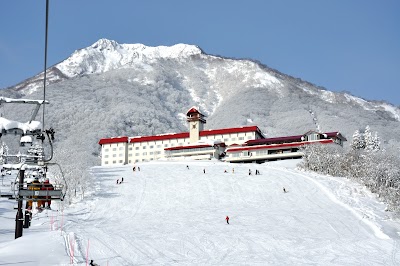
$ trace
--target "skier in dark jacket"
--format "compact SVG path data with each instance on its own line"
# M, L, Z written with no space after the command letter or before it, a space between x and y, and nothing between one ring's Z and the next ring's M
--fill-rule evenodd
M92 266L100 266L97 264L93 262L95 261L91 260L89 265Z
M229 223L229 216L226 216L226 221L228 225Z

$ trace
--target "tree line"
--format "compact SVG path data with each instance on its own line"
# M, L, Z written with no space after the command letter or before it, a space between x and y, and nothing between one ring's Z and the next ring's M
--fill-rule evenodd
M323 174L348 178L356 181L367 187L371 192L376 193L379 198L388 205L387 210L396 212L400 212L400 157L398 149L381 149L380 140L377 132L372 133L368 125L365 129L362 133L358 129L353 134L349 149L344 149L336 145L324 145L322 144L308 145L301 149L304 154L303 159L299 166L300 168L317 172Z

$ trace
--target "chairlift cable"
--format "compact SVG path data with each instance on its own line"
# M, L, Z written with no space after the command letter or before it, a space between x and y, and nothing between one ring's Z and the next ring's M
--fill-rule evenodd
M47 63L47 51L48 33L48 24L49 6L49 0L46 0L46 12L45 31L45 46L44 65L44 69L43 88L43 107L42 126L42 131L44 131L45 125L45 110L46 92L46 81Z

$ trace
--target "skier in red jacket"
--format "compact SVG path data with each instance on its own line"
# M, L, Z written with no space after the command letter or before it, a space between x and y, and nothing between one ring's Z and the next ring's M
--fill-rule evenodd
M226 221L228 225L229 223L229 216L226 216Z

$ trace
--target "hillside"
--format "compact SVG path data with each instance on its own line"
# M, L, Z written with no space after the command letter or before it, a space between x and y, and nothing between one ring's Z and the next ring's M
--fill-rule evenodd
M59 212L43 212L34 216L32 227L24 230L24 237L13 242L14 212L10 210L10 202L0 199L0 264L22 263L26 265L69 265L71 250L74 250L74 265L85 265L87 257L102 265L172 264L221 265L398 265L400 261L398 245L400 224L391 218L391 214L384 211L385 206L363 188L345 179L300 172L294 168L298 160L289 160L258 165L250 164L231 165L215 161L201 162L176 162L162 161L140 164L140 171L133 172L130 165L112 168L92 167L93 185L85 199L66 208L63 215ZM250 168L254 174L256 168L262 175L247 175ZM117 186L116 181L122 177L125 181ZM229 226L224 220L227 214L230 218ZM283 193L283 186L289 192Z
M387 103L369 101L355 97L347 93L335 93L300 79L288 76L253 60L225 58L220 56L209 55L196 46L181 44L169 47L149 47L138 44L119 44L114 41L102 39L92 45L76 51L68 58L49 68L49 85L46 90L46 99L51 103L45 108L46 128L52 127L55 131L55 153L54 161L62 166L71 183L85 173L89 168L100 164L98 140L102 138L121 136L139 136L188 131L184 115L191 106L199 106L202 112L207 115L206 129L212 129L252 125L256 125L269 137L299 135L317 127L323 132L340 131L349 141L356 130L363 130L368 124L372 131L378 133L384 147L400 147L400 140L397 132L400 124L400 109ZM0 91L1 96L43 99L42 73L10 88ZM15 107L1 106L1 114L8 119L26 122L32 111Z

